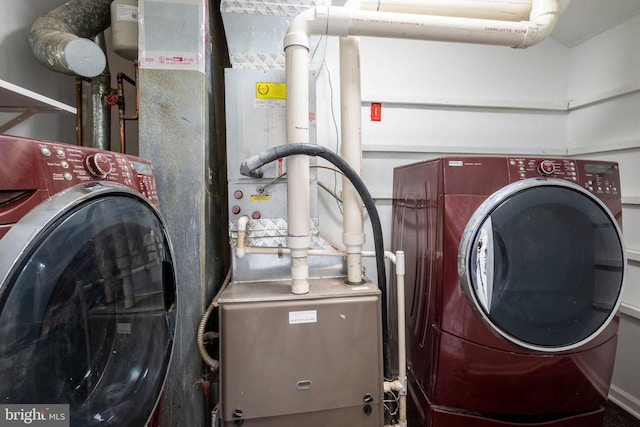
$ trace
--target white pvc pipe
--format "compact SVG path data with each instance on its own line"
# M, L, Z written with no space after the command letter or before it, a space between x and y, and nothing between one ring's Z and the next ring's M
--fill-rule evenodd
M404 284L405 274L405 260L403 251L396 251L396 272L398 327L398 347L399 371L398 380L404 384L403 390L400 395L399 402L399 422L406 425L407 419L406 415L407 375L406 352L406 339L405 316L405 288Z
M444 9L450 16L420 15L431 7L443 6L442 0L389 0L387 10L402 10L410 13L387 12L375 10L354 10L342 7L318 7L309 9L293 19L284 40L286 64L287 98L287 143L309 143L309 118L308 55L310 35L365 36L473 43L525 48L536 44L550 34L562 9L560 0L531 0L529 21L516 22L494 19L476 19L479 8L468 8L470 1L453 1ZM288 213L289 228L287 244L292 249L292 293L308 293L308 266L306 258L311 239L310 234L309 184L308 159L302 156L293 156L287 159ZM499 11L509 2L489 0L476 0L478 5L488 6L482 3L492 3L494 10ZM518 7L526 6L527 1L514 0ZM514 15L523 17L524 9ZM480 16L494 16L486 11Z
M525 48L543 39L536 36L537 32L548 27L527 21L516 22L458 17L450 17L369 11L350 11L343 8L329 8L330 18L335 20L334 29L343 31L335 35L348 35L437 41L460 42ZM540 15L540 21L551 21L553 14L549 15Z
M291 255L292 259L291 267L292 285L291 291L295 294L304 294L309 292L308 274L307 251L311 243L310 230L310 215L309 160L307 156L298 155L288 157L286 161L287 169L287 206L288 230L287 245L292 251ZM287 67L288 92L299 93L299 96L287 96L287 143L309 143L308 69L294 76L289 75L295 71L295 67ZM294 64L308 61L308 47L293 44L285 49L287 63Z
M439 0L411 1L394 0L387 9L392 12L373 10L358 10L342 7L318 7L305 11L293 20L285 39L285 47L295 44L308 47L308 37L312 34L342 36L362 36L404 38L423 40L446 41L500 45L524 48L539 42L551 32L561 11L569 2L558 0L531 0L529 9L528 2L518 2L517 12L511 17L519 22L497 19L478 19L477 16L494 16L487 10L479 15L477 9L465 10L464 5L471 3L485 4L492 3L497 10L507 2L486 0L451 2L458 8L450 7L445 10L449 16L425 15L421 14L434 5L441 4ZM526 10L530 10L530 19L520 21L526 14ZM398 13L393 10L405 10L412 13ZM407 7L399 7L403 3Z
M237 236L235 253L237 258L243 258L245 255L245 243L247 226L249 221L249 217L245 215L238 218L237 229Z
M236 257L241 258L249 254L264 254L282 256L291 254L291 249L284 247L247 246L245 245L239 255L238 249L236 247ZM314 249L316 248L307 250L307 256L326 256L347 257L346 251L342 251L333 249Z
M489 19L507 21L528 21L531 8L532 0L411 0L351 0L347 3L351 9L387 12L407 13L414 14L457 17L463 17L479 19Z
M529 30L521 44L514 47L521 48L526 48L540 42L550 35L554 28L559 16L568 5L570 0L560 1L562 0L534 0L532 4L529 23Z
M341 106L341 156L360 176L362 161L361 124L361 92L359 46L359 37L345 37L340 39L340 84ZM342 181L343 216L343 233L342 237L347 253L347 281L352 284L358 284L362 282L362 263L360 254L365 241L362 207L359 195L349 180L343 176Z
M403 250L395 253L385 251L385 257L395 264L396 270L397 303L398 339L398 379L394 381L383 382L383 388L385 393L392 390L399 392L398 404L399 404L398 417L399 426L407 426L406 408L407 384L406 341L405 314L405 259Z

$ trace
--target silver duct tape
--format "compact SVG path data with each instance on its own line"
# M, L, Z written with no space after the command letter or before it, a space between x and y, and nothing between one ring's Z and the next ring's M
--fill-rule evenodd
M239 0L225 1L223 0L221 4L221 12L226 13L255 14L260 15L283 16L295 17L305 10L315 6L317 1L311 0L290 0L268 1L249 1Z
M265 53L243 52L234 52L230 54L231 62L234 68L249 69L260 69L283 70L285 69L285 55L278 53Z

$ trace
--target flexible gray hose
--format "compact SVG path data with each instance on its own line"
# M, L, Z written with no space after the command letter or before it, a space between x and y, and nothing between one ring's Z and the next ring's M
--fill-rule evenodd
M216 305L216 297L211 302L204 314L199 324L196 337L198 350L203 360L210 368L212 372L216 372L219 367L219 361L211 357L208 353L205 347L204 342L205 329L210 316ZM221 290L225 288L230 281L231 275L231 270L230 268L220 288Z
M38 18L33 24L29 36L29 41L34 54L38 61L52 70L67 74L88 77L94 77L102 73L106 65L106 57L102 49L92 40L110 26L110 5L113 0L72 0Z

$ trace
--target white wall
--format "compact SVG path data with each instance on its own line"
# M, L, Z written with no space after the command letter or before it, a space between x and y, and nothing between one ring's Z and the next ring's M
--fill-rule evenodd
M640 169L640 122L637 117L640 107L640 16L636 16L608 31L572 49L570 57L570 76L569 95L571 112L569 116L567 141L568 153L572 155L618 161L620 165L623 202L623 232L629 260L627 268L626 285L622 309L618 350L611 393L611 398L640 418L640 373L637 356L640 351Z
M75 106L75 78L50 71L36 60L29 46L28 35L33 22L41 15L66 2L65 0L25 0L17 1L3 2L0 17L0 79L27 89L71 106ZM71 143L75 143L75 115L68 113L43 113L30 118L5 133L10 134ZM0 113L0 125L16 116L15 113Z
M363 178L377 202L385 233L385 247L390 240L392 173L395 166L450 153L515 154L566 155L567 112L566 103L568 88L569 48L549 38L536 47L523 50L491 46L373 38L361 38L362 102ZM340 129L338 42L334 37L327 42L326 62L319 74L317 93L318 105L318 142L335 149L337 145L335 128ZM321 193L321 217L323 234L336 242L341 243L340 215L332 198ZM370 121L370 102L382 102L382 119L379 123ZM320 180L333 187L333 175L321 170ZM373 240L367 223L367 249L373 249ZM373 263L366 267L372 272Z

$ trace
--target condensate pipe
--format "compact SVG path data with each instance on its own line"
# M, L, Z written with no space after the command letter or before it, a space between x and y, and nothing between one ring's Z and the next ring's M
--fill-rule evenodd
M341 157L361 176L362 155L361 134L361 99L359 38L351 36L340 38L340 82L341 104ZM343 216L343 231L342 240L347 252L346 262L347 266L347 283L356 285L362 283L363 279L361 253L365 240L363 217L361 202L356 190L349 180L343 176L342 181Z
M287 196L288 204L287 208L288 228L287 246L291 249L291 272L292 280L291 293L296 294L305 294L309 292L307 252L311 245L310 220L309 160L307 156L301 155L287 157ZM285 58L286 64L298 64L286 67L287 91L296 95L286 97L286 115L286 144L299 143L309 143L309 83L308 79L309 35L313 32L322 31L322 22L316 22L319 26L314 26L314 21L310 20L298 29L290 27L285 39Z
M521 10L507 13L508 17L519 21L487 19L502 15L497 12L505 9L511 2L498 0L445 2L441 0L407 1L394 0L389 2L375 0L376 6L374 10L355 10L350 8L320 6L306 10L293 19L284 40L287 90L287 143L309 143L309 108L308 65L309 39L310 35L353 36L364 36L472 43L526 48L540 42L550 34L562 9L560 0L533 0ZM306 258L310 242L309 178L308 161L304 156L293 156L287 160L288 176L287 185L289 229L287 243L292 251L292 293L308 293L308 266ZM423 15L432 6L441 8L439 13L446 16ZM529 21L520 21L528 9ZM362 1L366 5L372 5L372 1Z

